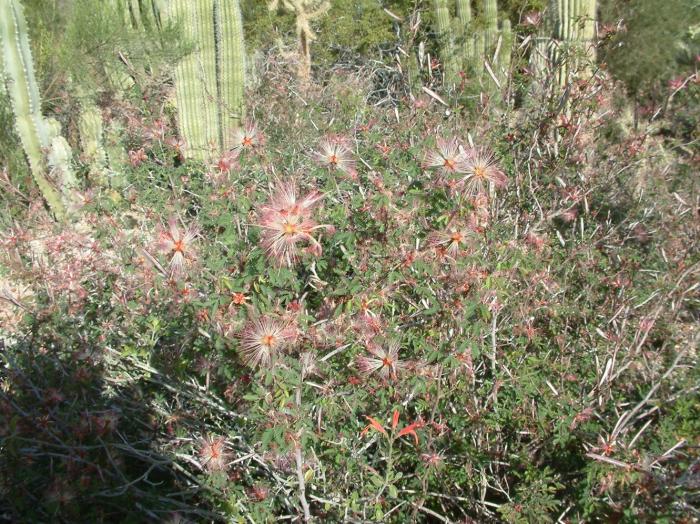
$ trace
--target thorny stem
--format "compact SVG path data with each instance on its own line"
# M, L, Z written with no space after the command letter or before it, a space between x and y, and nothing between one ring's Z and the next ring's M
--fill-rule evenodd
M497 321L497 317L498 313L494 312L492 316L491 335L491 344L492 348L491 357L491 368L492 374L495 378L497 363L497 346L496 339Z
M393 446L394 438L393 436L387 440L389 441L388 454L386 464L386 469L384 482L381 488L376 497L377 501L379 499L389 484L389 480L391 476L393 465Z
M303 459L301 445L301 437L298 443L296 443L295 448L296 469L299 486L299 498L304 514L304 521L308 523L311 519L309 506L305 494L305 481L303 471ZM301 405L303 381L303 373L301 374L299 384L296 391L296 404L299 409L301 409Z

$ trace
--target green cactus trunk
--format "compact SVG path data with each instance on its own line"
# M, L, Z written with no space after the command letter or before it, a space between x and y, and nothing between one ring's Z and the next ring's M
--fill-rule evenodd
M84 102L78 125L79 130L83 157L88 164L91 178L101 184L105 184L107 176L107 156L104 148L103 125L102 115L97 106L90 102Z
M474 42L472 30L472 15L471 4L469 0L457 0L456 7L457 22L455 33L457 36L460 49L461 61L461 68L465 71L475 70L474 57Z
M456 0L456 18L451 22L447 0L433 0L434 4L436 24L436 32L441 45L440 55L445 67L445 80L449 84L454 82L460 69L473 78L481 82L486 70L487 61L498 82L490 82L487 88L495 87L507 78L510 67L513 37L510 21L505 19L498 30L498 7L497 0L481 0L478 4L480 19L478 25L474 24L471 4L470 0ZM481 30L474 27L482 26Z
M458 77L460 66L455 49L452 24L448 6L446 0L434 0L434 4L437 27L437 35L441 45L440 58L442 61L446 84L454 84Z
M66 216L66 210L59 191L54 188L46 176L46 164L43 151L48 151L51 145L46 124L41 113L41 105L38 87L34 74L34 70L27 29L22 7L18 0L0 0L0 40L2 44L3 64L7 78L7 88L13 107L17 132L28 160L33 177L42 194L56 218L62 221Z
M506 80L510 70L513 44L513 35L510 20L505 19L502 23L501 30L501 39L499 53L497 59L498 72L499 80Z
M571 72L580 69L579 58L583 57L588 61L592 61L595 57L595 49L593 41L595 37L595 23L597 7L597 0L550 0L549 9L544 28L545 36L540 38L539 46L536 50L536 55L545 55L550 63L556 68L557 83L562 86L568 82ZM534 62L542 70L542 58ZM546 42L548 38L552 38L550 42Z
M484 47L483 52L487 59L493 51L496 45L498 37L498 9L496 0L483 0L483 8L482 12L485 25L484 28Z
M185 155L204 161L220 153L230 145L230 137L234 129L240 126L243 115L244 95L245 58L241 16L238 0L172 0L168 7L168 16L182 20L186 38L196 43L196 50L180 62L175 71L176 97L179 131L186 143Z

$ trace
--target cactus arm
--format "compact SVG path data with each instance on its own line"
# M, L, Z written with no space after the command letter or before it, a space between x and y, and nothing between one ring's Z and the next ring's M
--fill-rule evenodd
M92 102L84 102L78 125L83 155L90 167L90 173L97 181L104 182L107 166L107 158L103 143L104 138L102 116L98 108Z
M185 152L188 156L204 161L208 160L213 145L218 145L219 139L216 112L216 74L214 37L206 38L205 35L213 35L213 5L211 1L201 0L173 0L169 7L169 16L181 20L185 38L196 43L196 50L180 61L175 70L176 102L178 112L177 121L181 136L185 139L187 148Z
M513 42L513 35L510 20L507 19L502 22L501 33L501 41L498 59L498 65L499 75L501 79L505 79L511 66L511 57Z
M498 17L497 0L483 0L483 15L485 23L484 34L484 42L485 46L483 51L486 57L490 53L495 46L498 38Z
M437 35L440 42L440 57L443 64L446 82L451 84L455 82L457 78L457 74L460 66L454 49L454 42L452 26L447 0L434 0L434 7L435 11Z
M16 0L0 0L0 40L2 44L3 62L8 79L8 90L14 111L16 129L29 162L32 175L43 196L57 219L62 220L67 216L59 192L54 189L45 175L45 164L42 152L50 146L46 129L40 111L40 101L37 83L34 75L33 64L22 7Z
M217 12L219 32L220 68L219 66L220 80L220 102L219 106L220 136L223 150L227 150L233 147L233 128L240 127L244 113L245 59L245 51L242 20L239 2L235 0L219 0Z

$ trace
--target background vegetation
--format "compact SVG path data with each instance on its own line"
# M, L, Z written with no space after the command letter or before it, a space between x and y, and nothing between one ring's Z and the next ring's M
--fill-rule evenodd
M545 7L543 2L511 0L498 5L516 29L512 66L501 90L470 76L454 87L443 81L431 1L335 1L330 12L314 23L313 78L307 86L296 81L294 18L269 11L264 2L242 1L249 60L247 144L202 163L186 159L174 122L172 66L194 49L175 23L161 32L124 28L107 4L94 0L24 1L46 115L57 117L72 148L79 182L77 220L69 225L54 222L31 179L4 92L0 92L0 506L8 522L273 522L285 519L330 522L696 522L700 512L698 293L698 93L698 8L686 1L601 2L597 60L583 65L564 90L557 87L555 66L535 75L530 66L534 29L524 15ZM86 98L95 103L123 159L112 164L109 184L96 179L80 142L80 117ZM507 183L490 184L482 194L469 191L469 173L429 165L445 141L455 143L452 160L467 151L489 151ZM269 245L278 214L304 214L309 233L291 246L298 261L287 265ZM280 327L271 361L250 359L263 337L256 322ZM323 196L312 204L278 210L280 188L292 185L298 202ZM180 253L184 269L173 270L172 259ZM405 57L430 56L413 67Z

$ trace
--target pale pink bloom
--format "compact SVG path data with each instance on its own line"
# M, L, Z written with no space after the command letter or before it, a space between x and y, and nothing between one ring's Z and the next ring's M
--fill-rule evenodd
M437 148L429 151L425 156L423 163L424 168L439 169L443 174L461 173L465 173L467 168L466 163L468 159L456 138L447 139L437 138Z
M292 183L288 182L286 183L280 183L276 186L269 203L261 208L263 212L274 212L282 214L291 214L298 215L310 218L315 205L325 196L317 191L313 191L301 198L297 194L296 186Z
M194 226L190 226L183 230L179 225L176 218L172 217L169 221L167 230L161 232L157 244L157 248L160 253L171 257L169 262L172 276L177 276L181 274L186 263L194 260L195 254L192 245L198 234L198 229Z
M352 152L347 139L341 136L335 135L324 137L319 143L318 150L314 152L314 156L320 164L332 170L337 170L342 172L354 179L357 177L356 163L353 157Z
M211 472L225 470L228 463L229 454L226 450L226 441L224 437L211 437L207 436L202 438L200 444L199 455L204 468Z
M468 152L465 170L466 175L461 181L466 193L470 195L475 195L484 194L487 189L493 189L505 187L507 183L507 177L497 164L494 153L488 149L483 147L472 149Z
M241 352L245 363L251 367L268 366L275 360L279 352L295 338L296 333L293 327L270 317L261 317L249 321L243 331L241 338Z
M291 266L299 259L299 244L303 242L310 244L310 251L317 255L321 255L321 245L313 236L314 230L331 227L317 224L311 217L314 208L318 201L322 199L323 195L314 191L302 198L298 198L293 184L280 184L276 189L269 203L261 208L258 225L262 228L261 243L268 256L279 263Z
M356 362L358 370L362 373L369 375L376 372L384 379L396 379L399 371L404 368L404 363L399 360L400 343L396 341L389 341L385 347L373 344L369 344L367 350L373 356L361 356L357 358Z
M233 147L237 149L254 149L263 145L265 139L263 133L259 131L256 124L252 121L248 121L243 128L237 128L233 133Z

